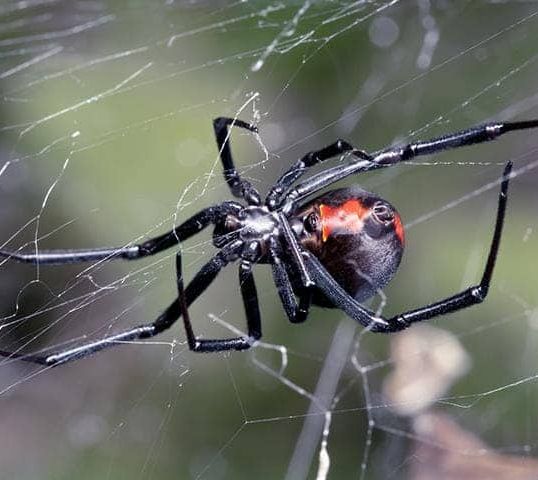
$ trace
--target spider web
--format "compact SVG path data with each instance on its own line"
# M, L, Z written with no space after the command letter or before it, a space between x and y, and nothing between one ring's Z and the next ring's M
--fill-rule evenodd
M231 144L240 173L264 193L284 168L301 155L341 137L370 152L398 142L438 135L490 120L538 118L537 4L523 1L464 1L220 2L77 2L39 0L23 2L7 1L0 6L0 47L3 115L0 172L2 248L30 250L128 245L169 230L203 207L228 199L210 121L217 116L232 116L258 124L260 137L234 130ZM151 340L119 347L52 370L9 359L0 361L1 478L252 478L351 478L445 478L420 476L418 448L431 447L464 463L483 456L488 447L515 460L538 456L537 410L536 231L538 144L535 131L510 134L493 144L453 151L345 181L358 183L396 204L406 223L407 249L398 275L372 304L388 315L450 295L480 278L493 227L496 197L503 165L512 158L514 169L506 228L490 295L484 304L428 323L451 333L429 338L431 331L410 329L429 341L426 349L412 342L397 356L396 338L364 332L341 312L314 308L306 325L287 324L266 266L255 269L264 329L263 341L248 353L201 355L189 353L180 324ZM136 262L105 261L93 265L35 266L0 262L1 348L22 351L57 350L153 320L174 297L174 250ZM196 332L206 337L236 334L245 328L235 268L229 266L191 309ZM414 379L432 378L436 386L429 405L418 408L423 398L398 396L389 387L392 373L409 359L419 360L411 371ZM424 426L423 412L448 418L481 440L448 446ZM215 253L208 231L181 246L188 279ZM460 362L460 374L445 375L429 355L439 351ZM453 353L453 341L468 353Z

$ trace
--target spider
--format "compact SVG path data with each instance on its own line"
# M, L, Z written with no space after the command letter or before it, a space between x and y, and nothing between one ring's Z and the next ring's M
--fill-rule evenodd
M263 202L257 190L236 171L230 148L230 126L256 133L257 127L238 119L219 117L213 123L225 180L232 194L245 202L227 201L203 209L171 231L136 245L119 248L43 251L28 253L0 250L0 256L32 264L62 264L116 259L133 260L156 254L179 244L210 226L214 226L213 243L218 251L197 273L185 289L183 280L181 250L175 255L177 297L154 321L82 345L51 353L31 354L1 351L0 355L48 366L54 366L83 358L121 343L155 336L166 330L182 316L189 348L197 353L247 349L262 336L261 319L252 267L257 264L270 264L277 291L288 319L294 323L305 322L311 305L338 308L372 332L398 332L415 323L472 306L484 301L488 292L499 248L505 215L511 162L506 163L502 177L492 241L480 283L453 295L421 307L388 318L378 317L359 303L371 297L392 279L400 263L404 245L404 232L400 216L392 205L378 196L355 186L328 191L310 200L304 200L340 180L353 174L391 166L417 157L459 147L490 141L508 132L538 127L538 120L485 124L429 140L389 148L370 154L342 140L338 140L322 149L310 152L291 165L273 185ZM226 265L239 261L239 281L246 317L248 336L220 339L203 339L195 336L188 308L206 289ZM308 169L335 157L340 157L339 164L314 175L300 183L296 183Z

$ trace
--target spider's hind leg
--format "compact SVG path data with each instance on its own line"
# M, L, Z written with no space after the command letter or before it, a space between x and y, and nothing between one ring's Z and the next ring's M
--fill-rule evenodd
M466 308L483 302L488 294L500 244L504 224L508 195L508 190L510 175L512 168L512 163L508 162L505 167L498 199L498 203L495 226L486 263L480 283L444 299L439 300L426 306L405 312L395 316L387 320L388 326L386 330L379 330L389 332L402 330L412 324L418 322Z
M483 274L480 283L455 294L422 307L410 310L389 318L378 317L372 312L361 305L340 286L313 255L307 254L305 258L309 273L311 274L317 286L333 303L337 307L343 310L351 317L373 332L389 333L404 330L414 323L426 320L475 305L484 301L488 293L501 239L506 209L509 180L512 166L510 161L505 168L499 194L496 221L492 240Z

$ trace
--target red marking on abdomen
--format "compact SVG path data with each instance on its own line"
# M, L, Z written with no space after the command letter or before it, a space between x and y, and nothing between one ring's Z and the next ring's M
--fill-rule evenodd
M364 206L360 200L356 199L352 199L347 201L340 205L336 206L331 206L323 204L320 205L320 213L322 225L322 241L325 242L330 235L336 230L342 231L349 233L355 234L362 230L364 218L370 214L370 208Z
M395 233L401 244L404 245L405 239L405 235L403 225L400 217L397 213L395 216L394 223L394 227Z

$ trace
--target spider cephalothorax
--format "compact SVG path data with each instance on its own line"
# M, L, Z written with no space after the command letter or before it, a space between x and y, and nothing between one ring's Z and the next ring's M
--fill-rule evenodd
M179 317L183 318L188 344L191 350L203 352L248 349L261 335L261 320L252 268L259 263L270 264L278 294L289 320L295 323L305 321L312 303L327 307L340 308L352 318L373 332L397 332L414 323L481 303L487 295L499 247L505 214L511 163L506 165L501 182L494 233L482 279L479 283L451 296L389 318L378 317L359 303L375 294L391 280L401 260L404 243L404 233L400 216L391 204L373 194L356 187L328 191L313 199L308 198L340 180L354 174L386 167L440 151L492 140L507 132L538 127L538 120L488 124L425 141L421 141L369 154L341 140L322 149L308 153L294 164L274 183L263 203L259 193L249 182L241 178L234 165L229 142L230 125L255 132L254 126L237 119L217 118L213 123L226 181L233 195L247 204L229 201L205 208L169 232L136 245L123 248L47 251L24 253L0 250L0 256L30 263L58 264L117 259L132 260L154 254L178 245L210 225L214 225L214 245L219 249L184 288L180 250L176 255L178 296L155 321L72 348L44 355L0 351L0 355L51 366L82 358L112 346L138 339L150 338L169 328ZM201 339L194 334L188 308L205 290L228 263L239 261L239 282L247 320L248 335L224 339ZM309 168L334 157L341 157L340 164L312 176L301 183L296 182Z

